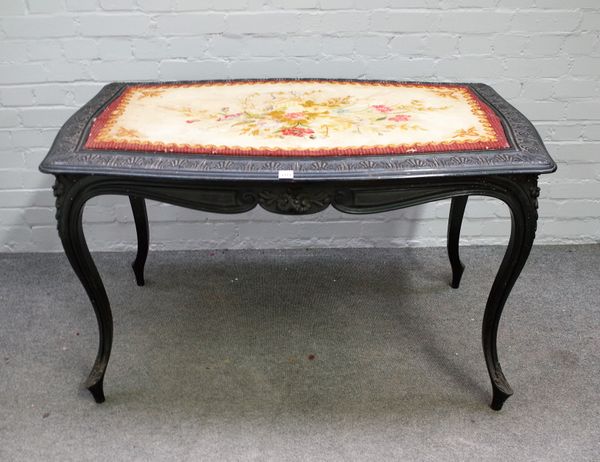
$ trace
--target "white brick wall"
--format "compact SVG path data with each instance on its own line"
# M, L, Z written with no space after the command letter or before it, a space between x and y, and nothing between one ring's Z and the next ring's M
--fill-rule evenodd
M44 251L60 249L53 216L52 179L36 170L59 126L106 82L116 80L232 78L289 76L478 81L489 83L534 121L560 168L555 175L542 177L538 243L598 242L600 235L600 79L600 5L598 0L71 0L0 0L0 251ZM259 209L245 215L225 216L196 212L150 202L152 243L155 248L204 248L444 245L448 205L447 201L391 213L361 217L343 215L331 209L320 215L298 218L273 215ZM104 250L134 248L135 236L127 200L106 196L91 201L84 215L91 248ZM473 199L468 207L463 235L465 244L506 242L509 227L507 208L495 200Z

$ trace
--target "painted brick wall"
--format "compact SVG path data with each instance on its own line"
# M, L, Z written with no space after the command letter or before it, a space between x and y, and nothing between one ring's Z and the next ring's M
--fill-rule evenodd
M534 121L560 167L557 174L542 178L538 243L596 242L600 239L600 59L600 4L595 0L57 0L0 0L0 251L48 251L60 249L54 223L51 178L36 171L60 125L105 83L114 80L154 80L291 76L476 81L489 83ZM319 215L300 218L275 216L260 210L240 216L221 216L150 203L153 248L231 248L256 247L445 245L447 201L397 212L363 217L346 216L331 210ZM133 248L135 239L128 203L120 198L106 197L91 201L84 215L91 248L104 250ZM471 200L463 233L465 244L505 242L509 228L507 208L497 201Z

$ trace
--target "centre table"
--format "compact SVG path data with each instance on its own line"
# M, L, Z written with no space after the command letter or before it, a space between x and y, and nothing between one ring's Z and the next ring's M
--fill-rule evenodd
M459 257L459 236L468 195L488 196L505 202L510 210L512 223L509 243L484 308L482 333L484 355L492 386L491 408L498 411L513 392L500 367L495 340L504 304L530 253L537 226L538 176L557 169L532 124L487 84L475 84L309 79L269 79L174 82L166 83L109 83L63 125L39 169L55 176L56 215L58 232L67 257L89 296L98 322L100 342L96 359L85 385L98 403L105 401L103 384L113 338L113 323L110 305L103 283L88 249L82 229L82 212L91 197L108 194L129 196L137 232L138 248L133 268L138 286L144 284L144 267L148 251L149 235L145 198L214 213L242 213L259 206L274 213L300 215L320 212L330 206L347 213L364 214L384 212L450 198L447 248L452 271L452 288L458 288L464 267Z

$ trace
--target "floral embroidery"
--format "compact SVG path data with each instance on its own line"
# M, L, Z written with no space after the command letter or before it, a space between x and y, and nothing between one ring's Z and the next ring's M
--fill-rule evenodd
M480 134L474 126L472 126L467 129L460 129L454 132L453 138L460 138L460 139L473 137L477 138L481 136Z
M386 154L460 150L502 149L509 147L501 123L494 113L467 86L428 84L294 80L281 80L149 85L131 85L106 107L93 124L85 149L123 149L214 154L287 155L307 155L311 156Z
M310 135L315 134L313 130L309 128L297 127L289 127L282 129L281 132L283 135L290 136L302 137L306 135Z
M241 101L240 112L229 114L230 108L225 106L219 113L206 114L208 119L228 124L232 130L238 130L241 135L257 136L269 138L306 137L313 139L329 137L334 131L339 133L349 130L356 133L371 133L381 136L387 132L399 130L424 130L419 124L398 124L398 122L408 122L412 118L407 112L445 111L448 106L432 107L425 105L423 101L416 99L407 104L396 105L390 104L361 105L359 101L351 95L340 97L329 97L320 90L286 92L276 91L268 94L253 92ZM187 123L200 122L204 120L199 118L186 119ZM185 115L190 115L186 109Z
M379 105L373 105L372 107L378 111L383 113L387 113L392 111L392 108L389 107L385 105L381 105L381 104Z

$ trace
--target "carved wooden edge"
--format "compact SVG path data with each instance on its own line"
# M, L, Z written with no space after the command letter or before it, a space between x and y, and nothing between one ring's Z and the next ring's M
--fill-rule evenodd
M484 195L502 199L505 195L520 194L528 199L535 213L534 219L537 220L538 199L540 192L537 182L537 175L514 175L449 177L445 178L360 182L318 182L281 184L277 182L197 182L165 179L74 175L57 175L53 189L56 200L56 216L60 233L65 200L72 200L76 194L84 194L87 199L98 195L118 194L156 200L185 207L216 213L243 213L258 205L268 211L279 214L300 215L317 213L331 206L345 213L360 214L377 213L459 196Z
M55 182L52 188L55 199L55 217L57 221L57 228L59 235L59 237L64 238L63 216L64 210L64 203L71 189L77 182L80 178L80 176L66 175L55 175Z
M276 179L279 170L293 170L297 180L392 178L442 175L532 173L552 173L557 167L547 152L540 137L531 122L490 87L483 84L447 83L454 85L467 85L473 90L498 113L515 145L514 149L478 152L427 153L412 155L305 158L288 158L166 154L157 152L109 151L83 150L81 144L95 115L127 86L134 83L114 83L106 86L88 103L69 119L60 130L49 153L40 165L40 171L47 173L93 173L98 174L152 176L167 178L262 180ZM374 80L358 80L359 82L387 82Z

